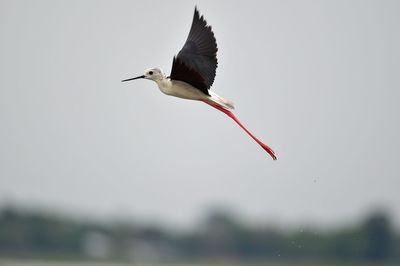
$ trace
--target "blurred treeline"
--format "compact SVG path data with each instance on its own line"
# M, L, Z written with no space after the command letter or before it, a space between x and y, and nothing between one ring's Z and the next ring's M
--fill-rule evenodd
M167 229L160 226L140 224L128 222L115 222L103 223L79 221L49 214L6 207L0 210L0 257L54 258L93 259L149 261L188 261L216 259L249 261L254 260L320 260L394 262L400 262L400 236L391 226L390 217L384 212L373 212L357 225L327 230L317 230L310 227L301 229L282 230L277 226L247 225L236 217L224 211L214 211L208 214L200 225L190 231L183 231L176 228Z

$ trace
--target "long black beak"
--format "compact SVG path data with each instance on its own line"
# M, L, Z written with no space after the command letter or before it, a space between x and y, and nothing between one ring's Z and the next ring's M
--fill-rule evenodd
M137 79L145 78L145 75L142 75L140 76L128 79L122 80L122 82L129 81Z

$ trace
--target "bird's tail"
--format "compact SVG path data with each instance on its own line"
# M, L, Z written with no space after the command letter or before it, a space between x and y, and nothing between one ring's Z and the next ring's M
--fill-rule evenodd
M234 104L232 101L225 99L221 97L215 93L211 91L209 91L210 96L209 97L208 99L212 102L228 110L233 110L234 108Z

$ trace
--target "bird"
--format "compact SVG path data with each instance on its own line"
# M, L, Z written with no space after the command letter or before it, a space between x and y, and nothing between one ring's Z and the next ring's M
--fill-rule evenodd
M203 15L201 17L196 5L194 13L193 19L189 34L183 47L173 59L170 76L166 76L162 69L158 67L150 68L145 70L144 74L136 77L122 80L123 82L140 79L147 79L156 82L161 92L167 95L181 98L191 100L201 101L229 116L258 144L271 156L273 160L277 159L274 151L267 145L260 140L243 125L233 112L234 106L232 101L222 98L210 89L215 79L218 62L217 55L218 50L215 36L210 25L208 25Z

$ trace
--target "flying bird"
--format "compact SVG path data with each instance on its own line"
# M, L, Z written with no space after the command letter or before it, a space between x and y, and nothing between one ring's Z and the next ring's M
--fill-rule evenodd
M273 150L252 134L240 121L233 113L234 106L232 102L219 96L210 90L215 78L217 65L217 44L211 26L209 26L203 16L200 15L196 6L194 13L193 21L191 27L188 37L183 47L173 59L172 68L170 76L166 76L160 68L152 68L145 70L144 75L128 79L122 80L122 82L139 79L147 79L155 81L159 88L164 94L181 98L186 99L201 101L213 107L229 116L275 160L277 159Z

